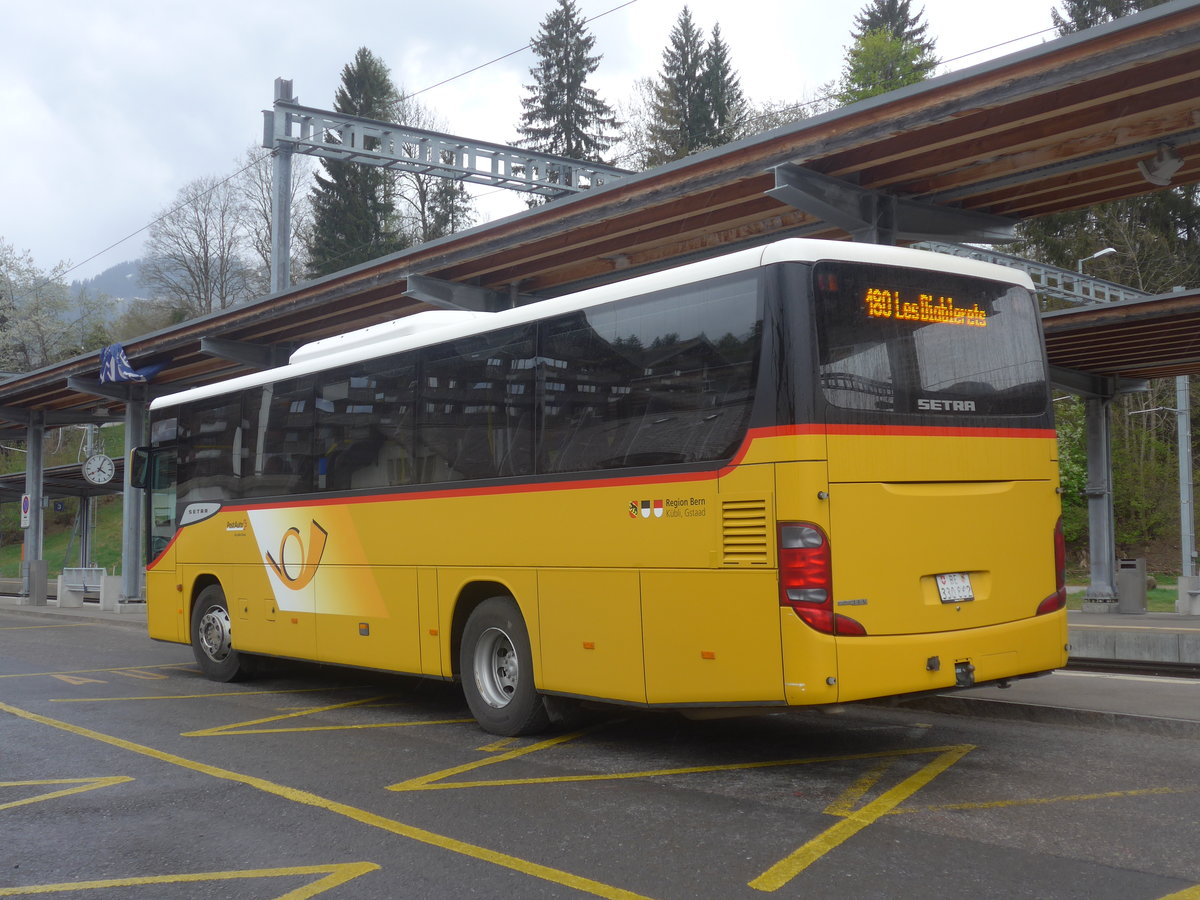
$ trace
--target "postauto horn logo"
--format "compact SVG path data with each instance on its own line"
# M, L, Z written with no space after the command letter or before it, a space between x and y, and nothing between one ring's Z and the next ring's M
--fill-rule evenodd
M282 536L278 552L278 561L268 552L264 554L267 563L280 579L285 586L294 591L299 591L308 585L315 576L328 539L328 533L317 521L311 520L307 544L302 537L300 530L294 526L287 529Z

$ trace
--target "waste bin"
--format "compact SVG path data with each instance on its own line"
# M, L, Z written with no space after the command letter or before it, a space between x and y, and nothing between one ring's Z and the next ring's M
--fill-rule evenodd
M1146 563L1144 557L1135 559L1119 559L1116 581L1118 600L1117 613L1122 614L1146 614L1147 594Z

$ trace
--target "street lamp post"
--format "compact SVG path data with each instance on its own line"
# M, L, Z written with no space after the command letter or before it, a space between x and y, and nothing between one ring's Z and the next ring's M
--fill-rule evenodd
M1116 248L1108 247L1098 251L1090 256L1082 259L1077 260L1077 274L1083 274L1083 263L1107 255L1112 254L1117 252Z

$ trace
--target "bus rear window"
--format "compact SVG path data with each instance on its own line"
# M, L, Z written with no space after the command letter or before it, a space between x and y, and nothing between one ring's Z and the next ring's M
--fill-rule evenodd
M1047 399L1044 359L1035 303L1029 290L1013 285L935 271L861 264L824 262L813 267L813 286L817 318L820 381L825 399L835 407L852 410L955 416L1037 415L1045 411Z

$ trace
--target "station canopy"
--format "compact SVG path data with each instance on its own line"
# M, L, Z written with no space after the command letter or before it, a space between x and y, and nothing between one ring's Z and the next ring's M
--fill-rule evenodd
M1020 220L1091 205L1200 181L1200 2L1178 0L1123 19L708 151L272 295L130 341L124 347L134 367L164 366L143 394L175 391L282 362L296 345L442 305L484 308L554 295L789 236L910 242L924 240L999 241ZM42 410L45 425L102 419L121 410L126 398L98 383L99 354L93 353L0 382L0 429L19 439L30 410ZM1088 371L1113 354L1133 354L1132 335L1087 343L1073 327L1050 346L1051 363ZM1170 356L1143 369L1164 374L1200 371L1200 346L1180 336ZM1125 326L1150 319L1125 313ZM1138 338L1144 350L1161 341Z

